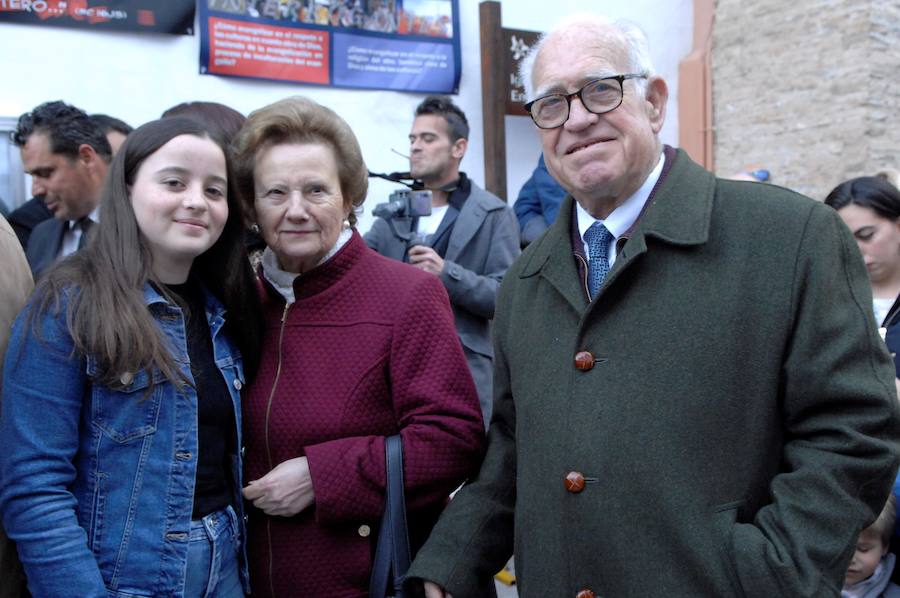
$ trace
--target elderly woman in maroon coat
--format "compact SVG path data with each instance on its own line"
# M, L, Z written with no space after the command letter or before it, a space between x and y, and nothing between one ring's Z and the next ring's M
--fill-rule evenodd
M248 533L253 596L366 597L376 534L384 504L385 472L384 437L399 433L403 439L405 488L412 545L423 542L451 491L476 469L483 452L484 435L477 395L458 341L446 292L437 277L371 252L355 229L355 209L366 196L367 173L357 141L347 124L331 110L297 96L253 112L235 142L236 176L245 202L267 244L260 270L260 284L268 324L258 377L244 395L246 500L252 501Z

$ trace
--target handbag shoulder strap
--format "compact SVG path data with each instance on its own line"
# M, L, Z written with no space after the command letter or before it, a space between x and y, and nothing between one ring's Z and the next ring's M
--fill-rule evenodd
M381 523L370 582L370 596L376 598L387 595L402 596L402 586L411 561L411 556L408 537L404 491L402 456L402 444L399 434L385 438L386 468L386 491L385 508ZM386 594L389 575L391 579L392 594Z

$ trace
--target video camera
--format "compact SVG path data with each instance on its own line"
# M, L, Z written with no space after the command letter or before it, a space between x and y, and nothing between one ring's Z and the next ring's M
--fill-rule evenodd
M431 214L432 194L431 190L422 190L400 189L391 193L387 202L377 204L373 210L373 215L389 221L396 218L407 218L428 216Z
M409 172L396 172L388 174L374 173L369 171L369 177L375 177L402 184L409 188L396 190L390 194L387 202L376 204L372 212L374 216L382 218L387 224L394 235L407 242L409 246L422 242L417 233L413 231L407 232L399 232L395 221L431 216L432 191L423 189L421 182L413 179Z

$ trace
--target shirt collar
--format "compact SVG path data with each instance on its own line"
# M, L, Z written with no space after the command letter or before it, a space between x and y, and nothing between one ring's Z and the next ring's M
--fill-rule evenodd
M584 239L584 235L594 222L601 222L613 236L616 240L623 234L630 230L640 215L653 189L660 177L665 161L665 154L661 153L659 160L641 186L629 197L609 214L606 219L600 220L594 218L575 200L575 205L580 239Z
M98 204L86 217L95 224L99 222L99 212L100 208ZM70 231L74 229L75 225L82 219L77 219L75 220L70 220L66 221L67 226L66 230Z

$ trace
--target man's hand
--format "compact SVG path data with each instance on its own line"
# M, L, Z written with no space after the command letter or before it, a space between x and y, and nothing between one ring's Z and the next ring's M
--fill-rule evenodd
M268 515L289 517L297 514L314 503L314 495L307 457L299 457L282 462L268 473L257 480L250 481L243 491L243 496Z
M453 598L450 594L444 592L443 588L434 583L430 581L424 580L424 586L425 594L426 598Z
M409 249L408 253L409 257L409 264L438 276L440 275L444 267L444 260L435 252L433 248L423 245L415 245Z

